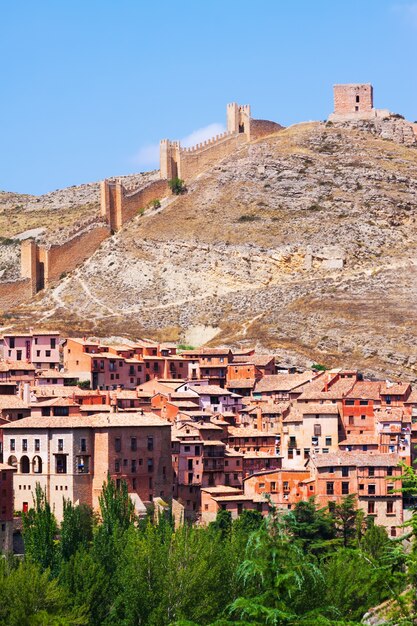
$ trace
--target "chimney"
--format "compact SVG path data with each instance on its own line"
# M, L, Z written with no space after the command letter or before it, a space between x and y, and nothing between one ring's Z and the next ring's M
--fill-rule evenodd
M170 391L167 395L168 401L169 403L172 399L172 395Z
M18 397L21 399L23 399L23 384L21 381L19 384L18 393Z
M256 414L257 430L261 432L262 432L262 408L259 406L257 406L256 409Z

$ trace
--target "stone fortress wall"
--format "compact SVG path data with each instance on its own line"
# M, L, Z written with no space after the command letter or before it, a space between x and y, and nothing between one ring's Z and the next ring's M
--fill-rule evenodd
M100 189L101 201L101 220L68 235L66 241L59 245L40 244L31 239L21 242L21 276L20 280L0 283L0 310L7 310L27 300L39 291L58 282L63 274L69 272L91 255L111 233L118 230L151 202L162 199L170 195L168 180L178 177L188 182L247 143L278 132L284 127L272 121L252 119L250 105L227 104L226 115L227 131L191 148L183 148L179 141L160 140L160 170L159 177L136 189L130 191L119 181L102 181ZM342 123L356 121L365 123L374 120L384 123L394 116L386 109L374 109L373 104L373 89L371 84L334 85L334 112L329 117L329 121ZM399 131L411 133L414 142L417 135L417 125L404 121ZM339 258L338 263L344 264Z

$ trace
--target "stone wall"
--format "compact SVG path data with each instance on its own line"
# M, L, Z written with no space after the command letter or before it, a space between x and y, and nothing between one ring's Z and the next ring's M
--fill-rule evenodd
M262 120L252 119L250 123L250 140L256 140L279 131L283 129L284 127L277 123L272 121L266 120Z
M247 141L247 137L244 133L236 134L225 133L192 148L181 148L179 152L178 175L181 179L190 180L232 153Z
M170 191L166 179L158 179L130 193L125 189L122 183L118 181L113 183L106 180L101 182L101 214L108 222L112 230L119 230L124 224L135 216L139 210L145 208L150 202L170 195Z
M9 310L30 299L33 295L32 288L32 282L30 278L22 278L20 280L0 283L0 311L4 312Z
M373 107L373 89L371 84L339 84L334 86L334 112L337 114L341 114L370 112Z

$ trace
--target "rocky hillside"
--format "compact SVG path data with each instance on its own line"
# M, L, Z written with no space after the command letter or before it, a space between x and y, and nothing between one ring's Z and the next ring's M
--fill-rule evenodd
M412 137L399 120L395 119L381 129L370 124L299 124L245 147L191 183L186 194L136 218L103 244L97 253L49 293L39 294L31 306L21 307L19 323L35 315L45 323L100 334L108 331L169 338L197 339L219 343L258 344L269 350L283 349L326 364L356 365L368 372L386 371L391 375L417 379L417 288L416 283L417 149Z

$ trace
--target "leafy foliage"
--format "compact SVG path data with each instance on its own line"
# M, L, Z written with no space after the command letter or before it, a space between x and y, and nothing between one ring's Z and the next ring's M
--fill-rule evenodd
M90 508L64 502L64 516L59 530L40 487L36 491L33 508L24 518L24 537L26 545L26 559L22 564L6 559L0 565L0 582L4 601L0 603L0 625L45 625L137 626L227 626L231 625L320 626L358 626L365 613L386 600L394 600L392 612L398 624L413 625L413 603L417 586L416 541L409 555L405 553L401 543L390 540L384 529L367 524L350 496L329 510L317 507L314 499L298 503L290 513L271 507L270 515L264 519L257 511L246 511L235 521L227 511L219 511L216 520L207 527L184 525L175 529L169 511L155 519L153 514L138 522L124 481L119 486L109 478L103 486L99 519L95 518ZM411 537L417 536L417 522L412 520ZM411 475L407 489L414 489Z

